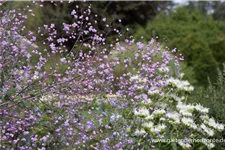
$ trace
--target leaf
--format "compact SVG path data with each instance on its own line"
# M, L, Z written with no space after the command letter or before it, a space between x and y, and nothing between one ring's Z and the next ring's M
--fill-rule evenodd
M173 150L177 150L177 144L175 143L170 144L172 145Z
M201 146L197 149L202 150L206 149L206 146L202 145L204 146Z

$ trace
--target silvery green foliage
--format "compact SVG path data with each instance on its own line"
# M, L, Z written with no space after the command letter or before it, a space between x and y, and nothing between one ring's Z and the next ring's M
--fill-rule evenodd
M168 80L165 80L166 83L164 87L160 87L160 89L149 92L146 91L144 97L142 95L142 100L133 111L134 118L140 118L139 124L135 123L132 131L129 131L130 134L139 137L143 137L143 141L149 141L156 139L174 139L174 138L184 140L177 143L183 148L188 149L195 145L191 140L198 139L210 138L214 136L216 132L220 132L224 130L224 125L216 122L214 118L209 118L208 113L209 109L204 107L199 104L185 104L185 94L180 94L184 92L189 92L193 90L193 87L187 81L183 81L180 79L168 78ZM214 147L215 143L206 142L206 140L202 140L202 144L203 144L210 149ZM152 143L152 147L157 146L158 143ZM136 79L140 81L140 79L136 77ZM187 142L185 143L185 139Z

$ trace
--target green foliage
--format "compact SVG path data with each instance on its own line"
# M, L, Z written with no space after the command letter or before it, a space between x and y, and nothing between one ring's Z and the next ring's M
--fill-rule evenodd
M166 44L170 47L176 47L184 56L187 67L192 67L195 74L195 79L193 79L198 81L198 85L207 85L207 76L214 82L217 76L216 68L220 67L221 68L225 58L225 46L224 42L225 38L223 26L224 26L224 22L214 21L210 15L206 15L202 13L196 9L191 12L185 7L181 7L176 9L170 14L163 12L156 16L154 20L148 22L145 28L140 27L142 26L137 26L138 29L136 33L136 37L138 38L145 33L144 40L149 41L153 37L157 36L161 39L165 38L169 41ZM186 76L190 73L185 72ZM190 78L189 76L184 78Z
M216 8L214 11L213 16L213 18L220 20L224 20L225 18L225 2L220 2L220 3Z
M201 39L199 34L194 34L193 32L193 34L188 36L188 37L181 39L177 39L177 41L176 42L178 47L183 47L182 49L187 65L193 67L193 71L195 72L196 76L196 80L200 83L205 83L207 79L207 76L214 80L217 73L216 71L217 63L211 51L206 43Z
M98 13L99 16L108 18L108 19L112 21L113 20L122 19L122 25L128 25L132 24L137 23L144 25L148 22L146 21L153 19L160 10L166 10L168 5L172 5L172 2L160 1L151 1L153 2L141 1L130 2L122 1L103 1L101 2L90 2L92 5L92 9L94 13ZM115 21L113 26L121 27L121 23L119 25L117 21Z
M217 80L213 85L209 79L209 84L206 90L201 88L196 89L188 99L189 102L195 102L200 103L206 107L210 108L209 113L209 114L217 120L222 123L225 123L225 116L222 114L225 114L225 64L223 72L219 70L218 71L218 76ZM225 144L223 143L217 143L217 149L225 149ZM219 136L222 138L224 138L225 136L225 132L223 131Z

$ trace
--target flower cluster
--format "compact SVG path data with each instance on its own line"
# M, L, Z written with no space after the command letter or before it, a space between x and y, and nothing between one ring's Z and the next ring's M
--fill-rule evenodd
M23 32L26 28L25 23L28 18L26 14L34 15L29 5L23 9L16 9L5 12L1 11L0 38L0 128L0 149L18 149L22 150L35 149L117 149L134 149L148 147L149 149L156 148L158 143L151 143L149 139L174 137L181 138L203 137L215 135L216 131L222 131L224 126L208 116L208 109L198 104L188 104L184 103L185 91L191 92L194 88L187 81L183 81L170 75L170 64L175 61L174 66L179 72L179 59L174 52L167 48L163 48L157 40L153 39L147 43L136 42L132 36L124 40L119 39L124 35L117 29L113 29L106 18L98 19L104 22L107 29L114 32L118 38L114 41L107 41L106 33L97 30L98 21L94 19L90 5L85 9L77 5L71 13L74 19L71 23L63 23L62 36L59 36L54 24L37 27L37 33L30 31ZM191 144L179 142L179 145L184 148L191 148ZM75 42L72 49L68 49L67 45L71 40ZM213 143L202 143L210 148L214 146ZM44 39L36 42L35 34ZM183 131L189 130L188 134Z
M170 137L176 137L180 139L184 139L187 138L192 139L194 134L194 138L211 137L215 135L215 133L224 130L224 124L216 123L214 119L209 117L207 114L210 109L206 108L199 104L187 104L184 102L184 98L180 95L181 91L188 91L193 90L192 86L188 82L173 78L169 78L165 81L168 83L163 86L154 89L158 91L165 94L158 94L160 92L150 93L146 88L146 92L148 92L144 99L142 98L143 103L137 104L138 108L135 108L133 114L135 118L139 118L142 120L139 120L140 124L135 123L133 126L137 129L132 133L137 136L142 136L142 138L148 141L145 137L151 136L152 139L162 138L167 139ZM178 144L185 149L191 148L193 143L184 143L180 141ZM180 133L180 135L175 132L172 132L174 127L179 131L186 130L190 132L188 134ZM213 143L207 143L203 141L202 143L210 149L215 146ZM169 89L172 82L173 84L173 94L177 93L177 96L171 95ZM145 103L145 99L151 99L151 103ZM155 96L156 93L159 96Z
M178 79L175 79L172 77L167 80L168 84L170 84L175 87L181 90L182 91L193 91L194 89L194 87L190 85L191 84L187 81L182 81Z

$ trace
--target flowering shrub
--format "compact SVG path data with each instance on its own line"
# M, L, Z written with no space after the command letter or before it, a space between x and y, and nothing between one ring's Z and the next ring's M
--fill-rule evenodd
M208 147L209 149L214 147L215 145L204 140L205 137L211 137L215 135L215 132L221 131L225 128L223 125L215 122L215 120L207 115L209 109L204 107L199 104L186 104L183 102L185 98L180 96L179 93L193 90L193 87L189 85L187 81L182 81L177 79L169 78L166 82L168 84L159 90L154 90L154 92L145 92L148 94L140 94L141 103L134 109L132 119L135 125L130 128L129 131L130 134L139 137L145 137L141 140L139 140L139 143L143 143L148 142L155 139L181 139L178 143L182 148L187 149L191 148L193 143L191 139L202 139L202 143ZM155 148L158 143L156 145L152 144L150 148ZM181 138L182 139L188 141L186 142L182 142ZM170 89L172 91L167 91ZM183 85L181 89L181 85Z
M54 24L38 27L37 33L45 39L41 42L36 39L34 32L28 31L26 36L24 23L28 16L24 12L34 15L29 7L22 9L1 12L0 37L1 46L0 51L0 79L1 97L0 104L1 126L0 147L4 149L108 149L122 149L155 148L175 146L158 143L151 143L151 139L160 138L167 139L171 138L188 139L213 137L217 131L222 131L224 126L208 116L208 109L198 104L186 104L184 101L186 94L194 89L187 81L182 81L179 65L179 60L183 60L182 55L175 56L174 51L163 47L154 38L146 44L136 41L131 37L121 42L119 38L124 35L118 30L113 29L119 36L115 42L111 42L110 48L107 48L105 34L96 30L94 26L98 22L90 20L91 12L91 6L81 12L78 5L71 13L74 17L74 22L70 24L63 23L63 37L58 37ZM195 143L186 143L178 142L178 147L189 148ZM69 40L75 40L73 49L67 49L66 45ZM171 65L177 68L177 77L171 76ZM200 146L204 145L210 148L214 147L213 143L204 142ZM112 29L105 17L101 20L106 23L106 28ZM128 52L133 56L121 58L122 53ZM118 70L122 65L122 70L118 75Z

